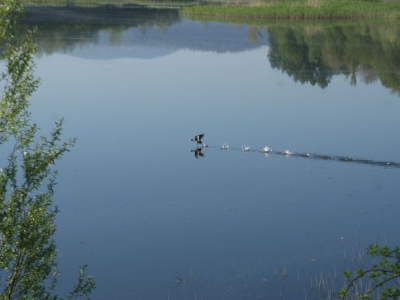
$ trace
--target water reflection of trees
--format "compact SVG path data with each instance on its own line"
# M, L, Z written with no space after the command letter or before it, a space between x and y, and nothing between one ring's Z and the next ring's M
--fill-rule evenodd
M264 37L263 31L263 27L259 26L248 26L247 31L246 38L247 42L257 44L259 43L260 39L263 39Z
M309 25L287 23L283 25L259 23L253 26L248 25L245 40L241 37L234 44L230 42L230 51L243 51L265 42L268 35L270 48L268 56L272 67L280 69L297 81L326 88L334 75L343 74L347 76L351 84L355 85L360 80L368 84L379 79L383 85L400 96L400 25L393 23L388 24L382 23L335 23L325 24L317 23ZM161 33L165 33L170 26L180 22L179 11L171 9L145 9L141 7L130 8L107 7L65 7L61 8L28 8L24 23L25 27L37 26L36 42L39 52L48 54L58 51L68 52L77 47L99 43L99 31L106 32L110 44L117 45L123 42L122 34L130 28L138 28L142 35L146 35L148 29L158 28ZM199 46L199 39L193 38L190 28L180 34L187 36L183 46L191 49L216 51L223 44L226 28L217 29L214 39L203 37L202 47ZM209 31L207 20L202 23L205 31ZM177 46L182 45L182 37L179 37L180 44L175 41Z
M274 26L268 27L270 50L268 56L272 67L280 69L285 72L297 82L316 84L323 88L329 84L333 75L340 74L346 75L354 86L357 82L357 77L367 84L379 79L384 86L400 96L400 26L391 24L353 24L349 25L313 26Z
M23 23L23 31L34 26L38 29L35 38L39 53L43 53L50 54L56 51L68 52L73 50L74 48L97 43L99 39L99 32L104 31L108 33L108 37L110 44L117 45L121 42L123 32L130 28L139 28L142 33L146 32L147 28L158 28L161 32L165 32L168 27L179 22L179 14L177 10L171 9L160 9L140 8L136 7L132 9L113 7L104 8L104 7L62 7L58 8L27 8Z

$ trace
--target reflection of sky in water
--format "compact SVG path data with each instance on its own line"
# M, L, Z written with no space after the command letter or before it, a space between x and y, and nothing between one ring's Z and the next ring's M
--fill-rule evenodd
M380 160L400 161L398 132L400 100L378 83L367 85L360 83L352 87L344 76L334 76L329 86L324 89L294 82L280 71L271 69L267 58L268 46L262 46L236 54L174 49L171 53L151 59L134 58L98 59L102 50L92 46L82 48L66 55L56 54L39 58L37 72L44 82L33 98L33 117L44 130L62 115L66 120L65 136L76 136L78 141L72 152L59 162L60 177L56 192L56 201L61 210L58 220L57 240L62 256L60 265L65 276L75 272L77 265L89 263L89 274L95 274L98 286L94 299L123 298L165 299L168 294L185 298L188 293L187 285L174 295L176 271L189 280L191 267L195 275L197 293L208 299L220 297L229 298L229 284L235 285L236 299L244 295L245 261L249 267L249 293L254 296L268 293L273 298L280 293L271 288L274 268L281 268L285 260L293 281L299 267L306 268L314 258L322 258L319 266L332 267L332 261L343 256L340 252L340 238L344 237L351 249L358 233L364 246L387 234L389 242L398 243L399 222L397 216L398 170L385 168L271 155L267 158L256 152L220 151L214 148L204 149L205 157L196 160L190 151L195 145L188 140L196 134L205 132L204 142L218 147L223 143L239 148L245 144L256 150L267 145L273 149L334 155L343 155ZM236 277L230 277L233 262L237 271ZM107 51L122 51L115 48L104 46ZM319 253L322 242L324 248L323 255ZM268 285L262 281L264 277L269 279ZM335 266L339 269L344 266L340 262Z
M96 111L121 116L112 122L122 122L121 118L126 114L127 121L139 125L144 121L148 130L157 130L166 123L190 134L206 130L208 141L215 144L226 142L240 146L244 143L260 148L265 144L278 149L288 148L300 151L341 155L360 156L373 159L394 160L398 157L395 150L397 144L396 133L398 97L392 95L378 83L365 86L362 82L353 88L343 76L336 76L325 90L305 84L295 83L283 73L270 69L267 57L268 48L262 47L252 51L233 54L220 54L182 50L168 56L153 60L131 59L106 60L102 61L77 59L67 56L52 55L39 63L43 83L56 98L67 82L72 97L63 104L66 110L52 112L65 115L65 111L77 109L71 104L77 102L81 114L92 114ZM54 69L64 70L57 75ZM50 78L46 78L46 72L51 73Z
M255 49L268 43L266 29L259 29L257 37L249 36L247 26L243 25L234 26L215 22L204 23L200 22L194 22L183 19L179 23L169 26L165 29L157 26L148 26L132 27L126 30L118 31L114 32L108 29L102 30L95 34L88 36L87 40L82 46L73 48L72 56L93 59L138 58L155 58L173 53L182 49L208 51L219 53L234 52L240 52ZM68 41L68 36L63 38ZM73 35L70 39L74 39Z

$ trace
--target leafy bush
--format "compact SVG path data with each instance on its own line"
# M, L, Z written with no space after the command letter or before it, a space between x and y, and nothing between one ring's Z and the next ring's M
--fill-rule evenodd
M377 264L373 264L371 268L366 270L361 269L357 270L354 277L352 277L352 271L341 271L345 275L346 283L347 283L345 287L338 292L340 299L347 299L351 289L354 289L358 282L366 278L370 281L365 288L355 292L356 299L366 300L369 299L373 299L373 294L379 299L392 299L396 300L400 295L399 283L400 275L400 247L395 247L392 251L386 246L380 248L378 245L374 244L367 249L367 255L374 257L379 257L379 260Z
M61 143L61 137L63 120L58 121L50 136L37 138L37 125L30 122L29 98L38 87L40 82L34 75L34 63L33 58L35 47L32 40L34 32L28 32L23 39L16 38L17 21L23 10L14 0L6 0L0 6L0 60L4 63L3 72L0 77L0 86L3 90L0 102L0 146L11 151L7 158L0 161L6 164L0 171L0 299L59 299L54 293L57 281L57 251L53 236L56 228L54 220L58 210L52 201L57 171L53 169L56 160L61 158L75 143L74 138ZM93 277L85 277L86 265L79 270L78 282L67 298L75 298L89 295L95 287Z

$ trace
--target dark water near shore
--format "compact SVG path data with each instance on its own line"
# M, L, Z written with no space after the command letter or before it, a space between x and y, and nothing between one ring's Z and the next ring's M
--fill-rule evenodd
M395 245L400 243L399 199L400 125L400 30L392 24L362 23L297 25L283 24L249 26L190 20L180 17L176 11L143 10L107 11L65 10L28 10L24 26L38 25L36 41L38 48L37 72L43 83L31 102L33 117L45 134L60 116L66 119L65 137L78 137L77 146L58 163L59 175L55 201L60 209L56 238L60 253L60 291L64 292L73 284L78 265L89 264L88 273L95 275L97 286L92 299L279 299L333 299L332 292L342 287L341 270L359 266L361 252L371 243ZM188 140L201 133L205 134L203 141L209 145L197 159L192 151L197 146ZM272 148L273 153L265 154L259 152L265 146ZM340 161L339 157L355 159L358 163ZM296 154L287 156L280 154L284 149ZM220 150L226 142L229 150ZM247 145L251 151L241 151Z

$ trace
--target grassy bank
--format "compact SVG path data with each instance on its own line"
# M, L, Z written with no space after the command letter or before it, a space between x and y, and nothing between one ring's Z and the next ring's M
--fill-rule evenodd
M282 0L280 1L271 1L254 3L247 5L203 5L190 7L182 9L181 13L188 16L192 15L231 19L251 19L256 20L279 19L308 20L347 19L379 19L383 18L394 19L400 19L400 3L390 2L350 0Z

